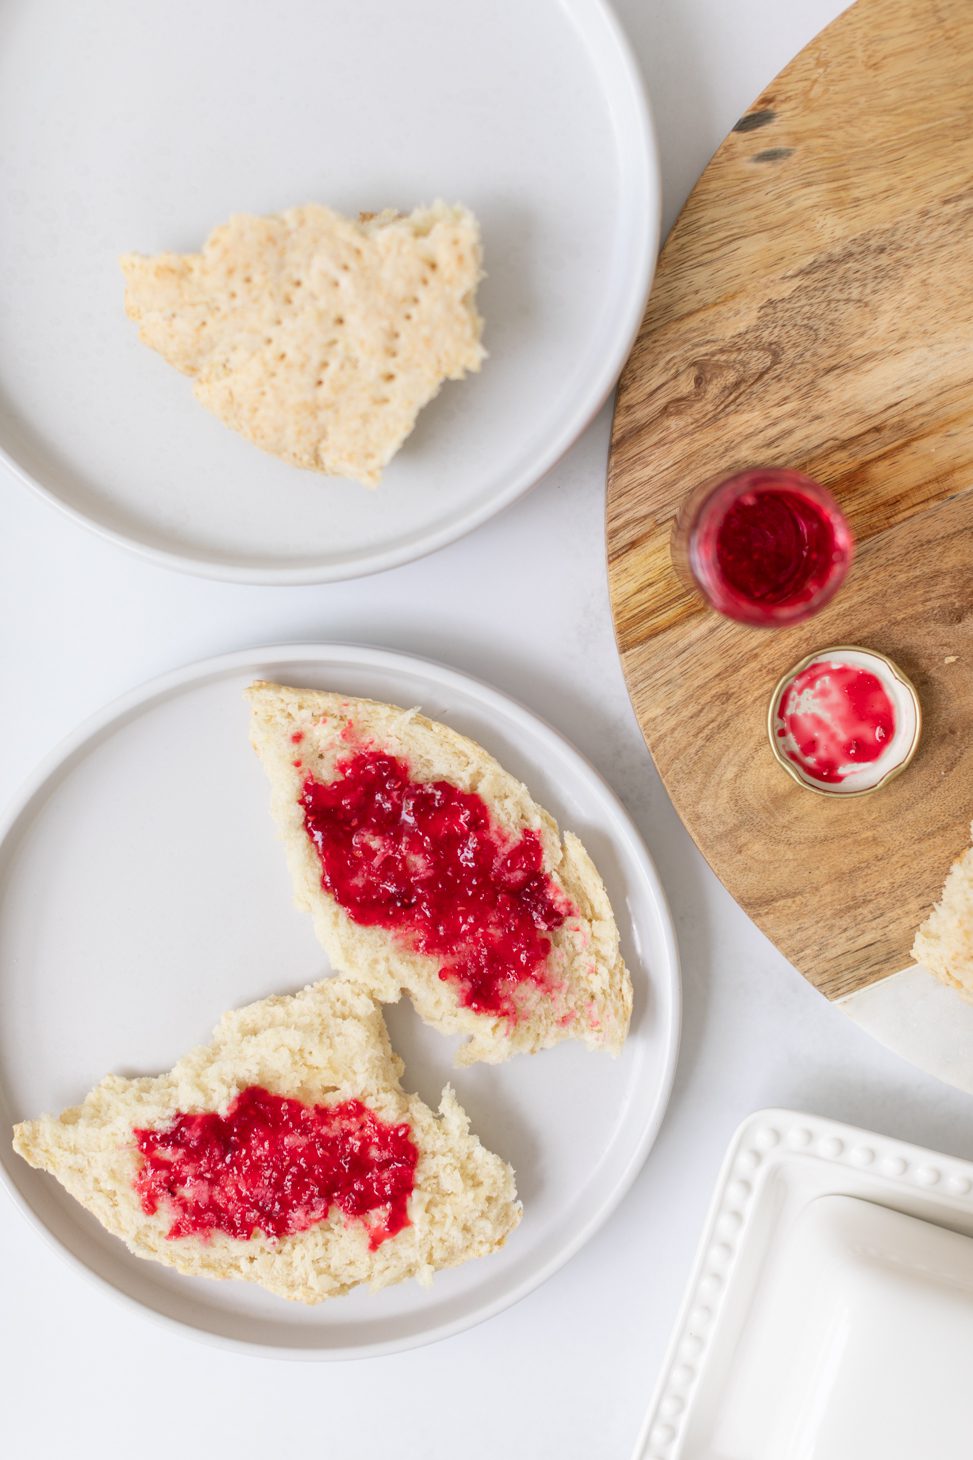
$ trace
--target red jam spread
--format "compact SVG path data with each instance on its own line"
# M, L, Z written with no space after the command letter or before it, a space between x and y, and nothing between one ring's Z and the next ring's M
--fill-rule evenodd
M360 1101L350 1100L334 1105L309 1105L251 1085L239 1093L225 1113L178 1114L165 1129L135 1129L134 1136L143 1161L134 1183L145 1213L152 1216L162 1205L173 1220L167 1236L207 1238L217 1231L247 1241L258 1231L274 1239L301 1232L326 1218L332 1207L366 1224L372 1251L409 1224L407 1204L413 1190L418 1152L407 1125L388 1125Z
M876 674L851 664L817 660L799 673L784 690L777 712L779 726L776 734L787 742L781 747L794 763L821 783L839 784L854 770L877 761L891 743L895 729L895 709L888 693Z
M716 536L715 555L717 568L730 591L753 603L781 607L813 598L831 577L838 554L835 530L830 518L818 503L794 490L766 490L745 493L732 503L721 522Z
M515 1020L518 1014L517 996L525 985L547 988L548 933L560 927L575 910L543 868L543 849L538 835L529 829L513 840L492 826L488 807L480 797L443 781L416 782L403 761L379 750L361 750L338 762L338 777L326 785L307 778L301 796L307 833L316 848L322 866L322 884L355 923L392 930L414 951L442 960L439 977L456 985L460 1002L474 1011Z

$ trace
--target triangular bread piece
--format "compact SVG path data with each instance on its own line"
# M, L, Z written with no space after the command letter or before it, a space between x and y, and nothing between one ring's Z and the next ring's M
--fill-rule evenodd
M958 859L949 870L939 901L917 932L912 951L914 959L948 986L956 989L969 999L973 999L973 847L969 847Z
M16 1125L13 1146L31 1165L53 1174L73 1197L138 1256L157 1260L186 1274L250 1280L285 1298L315 1304L364 1283L377 1289L413 1276L428 1282L434 1272L495 1251L517 1224L521 1214L510 1166L481 1146L449 1087L444 1092L438 1115L399 1085L403 1065L391 1049L381 1011L361 989L342 979L329 979L295 995L269 998L224 1015L209 1044L195 1049L163 1076L129 1079L108 1075L76 1108ZM348 1185L338 1197L319 1185L296 1211L281 1205L282 1180L258 1166L241 1176L251 1148L239 1133L231 1137L230 1117L255 1090L268 1092L272 1110L321 1111L334 1122L340 1157L378 1130L391 1144L378 1178L401 1193L384 1206L371 1205ZM229 1205L221 1209L223 1228L204 1230L219 1202L205 1178L213 1163L180 1185L169 1177L167 1142L182 1147L179 1121L211 1114L208 1139L231 1149L225 1181ZM246 1190L245 1220L294 1227L311 1220L308 1206L327 1215L285 1235L270 1236L257 1225L246 1238L227 1231L226 1213L239 1210ZM295 1170L308 1168L309 1146L284 1133L292 1204ZM200 1227L200 1210L207 1214L202 1234L172 1235L176 1225ZM411 1165L392 1159L404 1150Z
M271 216L236 215L213 231L199 254L123 255L126 312L139 326L140 338L193 380L196 398L226 424L267 451L296 466L377 485L383 469L413 429L418 413L438 392L443 382L479 369L484 354L474 294L482 272L478 222L467 209L438 202L404 217L390 210L355 221L315 204Z
M410 709L320 691L257 683L250 688L251 738L272 785L272 812L284 841L298 905L310 911L333 968L355 979L385 1002L407 993L423 1020L443 1032L467 1035L456 1062L499 1062L518 1052L533 1052L571 1038L616 1054L626 1037L632 1005L631 979L619 951L619 935L603 881L577 836L560 833L555 820L480 745ZM391 811L350 811L340 800L359 794L352 783L379 774L394 779ZM419 816L442 831L443 865L436 867L438 831L417 830Z

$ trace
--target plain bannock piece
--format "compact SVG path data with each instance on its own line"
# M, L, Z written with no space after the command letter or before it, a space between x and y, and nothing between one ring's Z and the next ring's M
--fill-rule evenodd
M129 1079L109 1075L76 1108L16 1125L13 1146L31 1165L48 1172L132 1252L192 1275L250 1280L283 1297L312 1305L365 1283L375 1290L413 1276L427 1283L435 1272L497 1250L522 1216L511 1167L480 1145L450 1087L444 1091L438 1115L399 1085L403 1064L391 1049L381 1010L362 989L343 979L328 979L291 996L274 996L223 1015L211 1042L192 1051L163 1076ZM246 1172L247 1148L230 1169L222 1208L260 1206L290 1232L276 1236L255 1228L247 1239L231 1234L211 1214L219 1205L205 1184L185 1182L171 1201L150 1199L164 1185L173 1146L187 1149L199 1168L200 1133L231 1148L226 1120L252 1090L289 1111L341 1118L367 1159L369 1130L384 1133L392 1150L409 1153L413 1166L390 1172L409 1192L394 1223L359 1199L360 1180L336 1199L322 1219L287 1211L258 1156ZM217 1229L198 1235L173 1235L182 1208L194 1201ZM291 1200L314 1167L315 1146L298 1162L286 1153L297 1137L287 1132L281 1146L294 1167L289 1176ZM327 1205L313 1189L304 1204ZM176 1140L181 1124L189 1129L187 1141Z
M913 958L943 982L973 1000L973 847L969 847L950 868L939 902L917 932L912 949Z
M298 906L308 911L334 970L354 979L385 1003L407 993L423 1020L443 1033L465 1035L456 1063L499 1062L571 1039L617 1055L627 1034L632 1004L632 982L620 952L618 930L603 882L581 842L534 802L525 786L473 741L411 709L320 691L259 682L250 687L251 739L271 783L273 816L283 839Z
M236 215L212 232L199 254L123 255L126 312L139 326L140 339L192 380L197 399L231 428L289 464L374 485L442 384L478 370L485 355L474 295L483 270L478 221L467 209L438 202L404 217L390 210L355 221L314 203L271 216Z

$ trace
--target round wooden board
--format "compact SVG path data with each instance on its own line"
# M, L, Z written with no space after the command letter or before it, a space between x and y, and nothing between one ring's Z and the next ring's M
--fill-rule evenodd
M733 895L790 960L829 998L841 998L909 965L913 932L938 894L948 866L967 843L973 806L973 5L970 0L858 0L785 70L740 121L704 172L663 250L654 291L618 392L609 465L607 535L612 606L623 665L639 722L673 801L703 853ZM850 579L829 608L805 625L773 632L742 628L707 610L680 586L668 557L671 522L687 490L703 479L754 464L794 465L832 488L852 521L860 548ZM923 744L909 771L874 796L841 802L804 791L772 760L764 727L769 697L781 672L815 648L843 642L875 647L895 657L919 689L925 719Z

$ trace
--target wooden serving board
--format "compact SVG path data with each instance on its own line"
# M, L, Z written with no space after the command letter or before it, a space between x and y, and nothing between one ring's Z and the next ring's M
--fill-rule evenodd
M909 965L913 932L938 894L947 868L968 841L973 791L973 0L858 0L785 70L739 122L704 172L665 246L646 318L619 387L609 464L607 532L611 597L621 657L638 718L671 797L703 853L734 896L791 961L830 999L841 998ZM829 486L847 511L860 545L851 577L830 607L803 626L759 631L722 620L681 587L668 556L672 520L683 497L698 481L750 465L792 465ZM769 697L780 674L809 651L835 643L858 643L890 653L917 685L926 722L919 754L907 772L873 796L842 801L803 791L772 758L764 728Z

